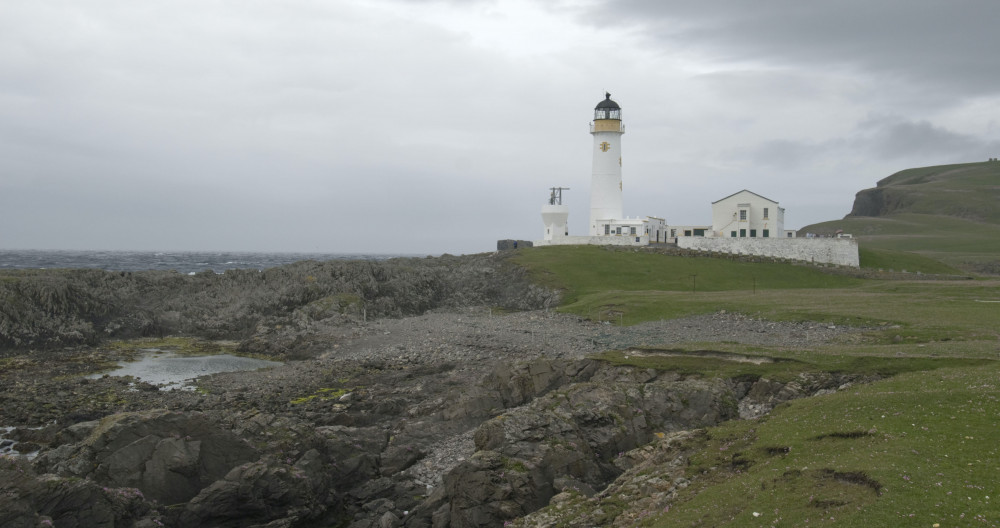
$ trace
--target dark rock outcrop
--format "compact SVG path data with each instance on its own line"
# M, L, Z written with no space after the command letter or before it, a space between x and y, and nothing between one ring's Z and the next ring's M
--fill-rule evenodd
M887 216L897 212L904 212L917 200L916 196L905 190L878 187L859 191L856 195L849 217L859 216L878 217Z
M137 488L148 498L167 505L185 502L193 497L203 488L223 477L235 466L258 458L258 452L246 442L227 431L221 429L203 414L170 412L162 410L114 415L101 421L75 425L64 434L71 437L89 430L87 437L78 444L66 444L39 457L38 466L61 476L86 478L105 486Z
M282 527L339 526L358 528L409 526L494 526L554 503L569 504L566 493L597 497L611 486L666 494L654 500L661 504L681 482L619 481L651 441L741 415L758 416L781 402L837 388L849 379L834 374L814 374L780 382L748 376L730 380L695 377L585 358L596 339L626 347L669 333L676 340L682 331L698 339L737 339L733 332L769 342L826 342L834 330L803 332L801 327L714 317L688 321L670 333L661 325L612 332L612 328L545 312L510 314L499 318L481 308L396 320L358 322L326 331L327 352L313 360L293 362L266 371L220 374L199 380L198 391L158 391L120 378L33 380L51 370L30 366L43 355L26 356L21 375L7 375L13 391L27 397L8 400L35 411L17 414L25 425L3 434L20 448L42 449L34 464L20 466L25 476L11 479L0 499L0 509L14 527L60 518L59 526L111 526L153 528L157 526ZM629 350L638 359L654 349ZM43 412L58 422L31 418ZM109 405L86 403L95 398Z
M455 257L448 255L435 258L405 258L374 262L356 260L306 261L265 270L230 270L220 274L208 272L188 276L173 272L152 271L128 273L93 270L14 270L4 272L0 287L0 349L48 348L97 343L104 338L123 338L179 334L215 339L249 339L263 327L281 326L304 329L312 322L343 314L362 319L420 314L435 308L490 305L519 310L553 306L557 301L556 293L531 285L524 270L507 262L504 255L481 254ZM253 351L282 353L291 347Z
M148 515L153 509L138 490L131 488L109 488L87 479L65 478L50 474L39 475L25 462L0 457L0 526L7 528L35 528L40 526L112 528L122 526L132 526L135 521Z
M456 527L500 525L506 520L529 513L543 506L558 492L554 482L577 482L591 489L601 489L621 472L613 463L617 456L648 442L659 432L713 425L738 414L732 385L718 380L679 380L675 374L658 374L652 371L624 369L602 369L588 382L576 383L540 398L528 405L488 421L478 428L475 435L477 454L444 477L449 526ZM414 516L427 518L427 509Z
M497 526L547 505L554 496L568 489L587 495L603 489L627 468L618 459L656 439L738 418L742 411L758 417L783 401L834 390L848 379L828 374L809 375L790 382L683 378L674 373L635 368L602 366L591 372L586 381L569 382L526 404L482 423L474 433L476 453L444 476L444 486L417 508L407 520L406 527L460 527Z

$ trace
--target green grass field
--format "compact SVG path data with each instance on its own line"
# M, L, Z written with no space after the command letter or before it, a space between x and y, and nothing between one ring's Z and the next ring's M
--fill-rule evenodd
M627 325L646 321L727 310L772 320L804 320L865 327L859 337L808 350L753 347L731 343L694 343L680 348L689 352L704 350L770 357L779 361L758 365L701 357L671 357L605 352L599 359L698 376L746 376L790 380L800 372L835 371L880 375L886 379L824 396L792 401L757 420L729 422L708 430L709 441L691 458L687 473L693 484L684 490L670 511L644 519L644 526L997 526L1000 518L1000 346L1000 280L903 281L865 280L829 274L815 268L788 264L748 264L708 258L686 258L594 247L547 247L519 251L514 258L540 282L565 292L561 311ZM892 249L867 254L871 262L896 263Z
M989 224L945 216L906 213L885 217L857 217L806 226L801 232L829 233L839 229L855 235L859 239L861 267L916 271L927 273L957 274L969 272L990 272L997 268L983 267L983 264L1000 262L1000 225Z
M994 364L903 373L876 383L854 387L830 395L797 400L781 406L759 420L730 422L709 430L709 443L692 458L688 469L694 484L669 512L649 521L646 526L927 526L996 526L1000 517L998 436L1000 411L997 388L1000 366Z

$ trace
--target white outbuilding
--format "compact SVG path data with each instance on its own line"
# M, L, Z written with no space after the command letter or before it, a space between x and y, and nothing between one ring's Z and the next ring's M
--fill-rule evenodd
M784 231L784 210L777 202L745 189L712 203L712 235L719 237L744 238L763 238L794 237L794 231Z

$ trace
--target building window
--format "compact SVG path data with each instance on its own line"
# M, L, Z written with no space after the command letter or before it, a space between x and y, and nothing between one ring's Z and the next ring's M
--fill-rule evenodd
M616 227L615 234L620 235L622 234L622 230L621 226L617 226L619 227Z
M610 235L610 225L606 224L604 226L605 235Z
M740 210L739 215L739 220L742 221L746 221L747 219L747 211L745 210Z
M691 230L684 230L684 236L691 236L692 233Z
M631 235L635 235L636 233L636 227L631 227L630 229L630 233Z
M731 230L731 237L737 237L737 231L733 230L732 232Z
M767 220L768 218L769 213L769 209L767 208L763 208L763 219Z
M793 233L792 232L788 232L787 234L786 232L786 237L791 238L792 238Z
M702 238L705 234L705 229L694 229L694 236L702 236Z
M670 232L670 237L672 237L672 238L677 236L676 233L676 229L671 229Z
M762 235L764 238L768 238L769 236L769 231L768 229L764 229Z
M746 237L746 229L742 229L738 230L740 231L739 235L741 238Z
M751 229L750 232L750 237L756 237L756 234L757 230L755 229Z

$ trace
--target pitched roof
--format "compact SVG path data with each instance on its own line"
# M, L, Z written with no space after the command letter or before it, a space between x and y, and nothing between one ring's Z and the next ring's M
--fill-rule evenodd
M778 204L778 202L770 199L746 189L737 192L715 201L711 203L713 205L727 199L737 195L741 193L746 192L775 204Z

